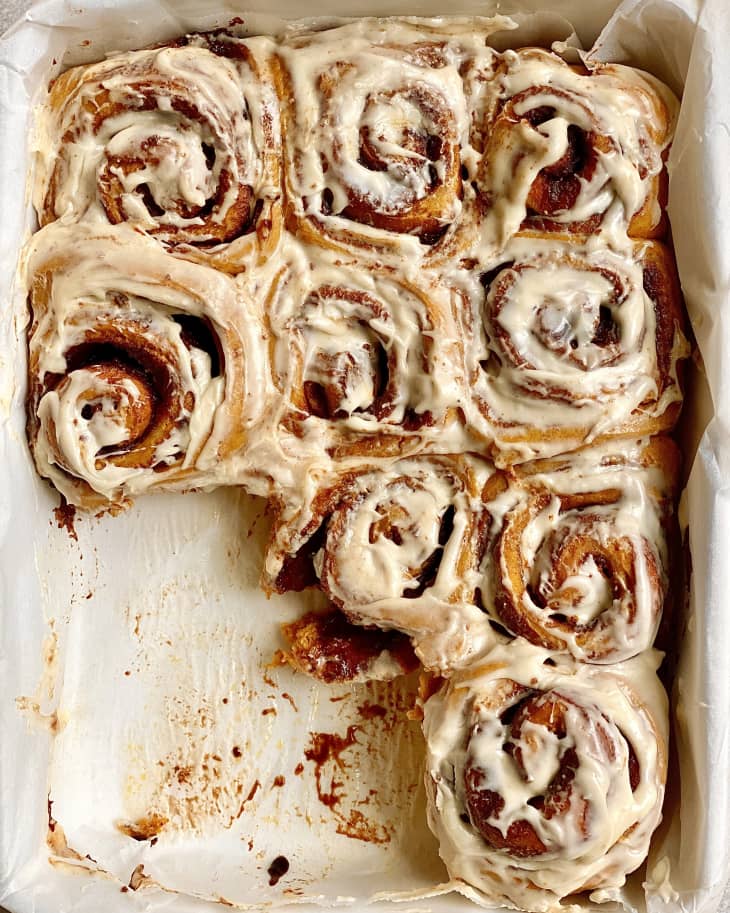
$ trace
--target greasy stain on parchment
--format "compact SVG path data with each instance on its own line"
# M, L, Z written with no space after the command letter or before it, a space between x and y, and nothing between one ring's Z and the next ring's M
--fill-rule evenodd
M369 695L362 701L359 688L350 697L357 719L342 731L329 732L311 731L304 755L305 761L304 774L314 778L316 800L320 807L319 819L334 825L336 834L352 839L378 844L386 844L407 833L410 821L407 810L413 808L415 796L420 786L420 778L414 778L413 773L419 769L419 759L423 749L420 729L406 716L413 703L413 694L394 683L371 683L366 689Z
M340 732L305 728L302 749L285 772L278 766L277 744L287 736L292 723L278 718L285 710L291 714L290 693L281 691L272 704L272 691L266 684L262 692L242 682L238 692L224 702L209 700L200 707L171 705L169 719L177 745L163 756L153 760L141 750L127 777L129 805L144 812L116 824L121 831L136 840L150 840L174 832L208 833L240 827L248 839L253 828L286 828L295 818L304 819L322 835L333 834L381 846L405 837L408 831L414 799L420 787L419 768L423 750L421 729L406 717L413 701L412 690L400 683L375 683L357 686L338 703L338 716L346 723ZM298 714L301 727L313 716ZM266 708L279 710L279 714L261 716ZM233 726L229 714L240 711Z

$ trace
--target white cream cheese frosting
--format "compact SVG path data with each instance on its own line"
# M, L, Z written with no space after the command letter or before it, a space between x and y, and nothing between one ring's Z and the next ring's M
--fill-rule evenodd
M485 902L497 902L532 912L559 909L561 900L578 891L620 886L645 858L651 834L660 820L667 761L666 696L654 672L661 656L649 651L632 660L606 668L581 664L518 640L493 650L490 654L457 673L424 703L424 725L427 744L426 776L429 824L439 840L441 854L452 877L474 887ZM504 841L522 846L522 850L494 846ZM540 717L541 706L553 709L551 718ZM480 811L480 792L490 800ZM487 841L474 821L491 837Z
M69 502L99 506L120 501L154 487L206 484L206 474L244 443L246 434L264 409L266 394L266 351L253 309L241 288L225 275L166 255L155 242L125 226L95 231L89 227L52 225L35 235L25 254L25 269L32 292L33 318L30 347L32 422L36 422L34 454L40 473L49 478Z
M219 264L235 271L246 267L248 249L266 220L265 233L272 233L273 207L280 199L278 104L266 66L274 43L266 37L229 40L230 57L211 51L223 43L190 36L187 44L118 54L102 62L66 72L51 86L47 104L41 108L35 129L36 171L33 200L43 225L57 219L66 224L83 223L98 227L124 222L150 233L180 253L211 258L222 252Z
M522 474L486 503L489 524L479 586L485 610L514 634L553 650L567 650L578 660L604 664L624 661L652 646L659 626L669 580L669 553L667 537L676 472L669 463L676 455L668 448L654 453L650 442L608 442L573 455L569 461Z

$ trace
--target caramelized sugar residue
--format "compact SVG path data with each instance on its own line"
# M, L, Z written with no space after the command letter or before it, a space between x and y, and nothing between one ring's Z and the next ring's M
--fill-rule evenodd
M315 781L318 801L331 810L337 820L336 833L349 838L377 844L385 844L391 841L391 831L387 826L367 818L360 808L351 806L346 809L342 807L343 800L354 801L346 789L347 772L350 766L342 756L347 749L359 743L357 737L359 729L358 725L351 725L344 736L334 733L314 732L310 734L310 745L305 751L305 758L315 764ZM377 791L371 789L366 797L358 801L357 805L367 805Z
M163 829L168 823L168 819L160 814L155 813L151 813L131 823L121 822L117 822L116 827L120 832L137 841L147 841L157 837Z
M78 537L74 524L75 522L76 510L75 506L68 504L62 497L61 504L53 510L58 529L65 529L71 538L78 542Z
M270 865L267 870L269 877L269 886L275 886L284 875L289 871L290 865L288 860L285 856L281 855L276 857Z
M333 761L337 769L344 772L347 766L341 758L341 754L348 748L357 742L356 735L358 728L355 724L348 727L345 737L334 733L314 732L310 734L310 746L304 752L305 758L315 764L316 787L319 801L329 807L333 807L341 801L342 795L340 791L344 785L343 781L336 780L334 774L331 779L329 789L324 789L323 782L326 773L322 770L328 761Z

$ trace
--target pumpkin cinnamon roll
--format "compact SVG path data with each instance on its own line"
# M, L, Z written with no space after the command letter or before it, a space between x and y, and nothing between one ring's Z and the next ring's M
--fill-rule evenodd
M271 339L271 360L274 385L281 397L276 432L290 462L329 458L337 462L356 457L365 460L383 456L397 456L431 447L448 451L451 438L462 431L461 415L467 399L463 375L463 347L448 298L435 283L419 285L388 272L321 258L313 265L308 250L292 246L285 266L277 270L264 298Z
M660 821L667 766L667 700L655 673L659 655L653 651L609 668L587 666L520 641L498 647L470 667L457 671L424 705L424 729L427 745L426 777L429 825L440 841L440 853L459 889L476 899L507 904L528 911L553 911L564 897L580 892L619 887L645 859L652 833Z
M465 28L449 33L446 22L442 32L427 21L418 24L399 20L365 20L347 26L312 34L294 34L278 48L280 95L282 100L286 153L287 218L291 230L306 240L338 249L349 248L380 255L409 256L413 261L432 260L447 253L464 220L464 210L476 196L470 184L463 185L462 148L468 156L471 123L461 70L489 71L496 54L486 47L485 33Z
M68 70L52 83L38 128L39 170L33 197L42 226L56 220L102 225L128 223L155 237L177 255L204 260L221 269L238 272L275 248L281 228L280 151L278 109L268 64L272 43L264 38L243 40L214 34L181 39L175 46L118 54L105 61Z
M678 111L678 102L662 83L639 70L615 64L590 64L590 69L569 65L553 53L535 47L503 53L490 106L486 114L484 153L477 180L485 219L482 228L483 243L499 248L519 230L534 234L591 235L604 231L618 244L625 236L651 238L665 234L666 171L664 162Z
M29 436L39 473L50 480L69 503L92 509L124 504L129 497L153 488L185 488L214 484L221 465L245 445L248 431L263 407L264 357L261 328L240 290L225 274L166 255L155 242L123 226L97 233L80 226L65 228L53 225L37 234L28 252L26 265L33 318L29 346Z
M480 602L491 615L513 634L551 650L568 650L576 659L596 663L621 662L651 647L657 633L668 588L668 534L678 476L679 453L669 438L659 438L647 443L639 441L591 449L560 460L544 461L522 469L486 507L492 520L479 588Z
M630 254L619 254L606 249L517 239L508 247L501 265L482 273L477 268L456 278L466 332L467 370L473 392L471 418L475 431L493 445L496 462L507 463L575 448L604 437L654 434L673 428L681 408L681 362L689 353L676 268L668 250L658 242L636 242Z
M317 585L354 624L402 631L411 637L418 656L428 668L443 672L489 646L495 640L486 615L470 600L484 528L483 496L492 474L491 464L466 456L405 459L377 467L353 466L350 471L310 480L310 492L302 506L283 506L274 525L264 567L263 586L269 592L283 592Z

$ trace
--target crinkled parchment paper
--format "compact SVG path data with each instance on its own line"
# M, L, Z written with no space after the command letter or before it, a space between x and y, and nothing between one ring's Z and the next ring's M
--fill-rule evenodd
M447 878L423 815L420 726L404 718L413 683L326 688L268 664L278 644L278 623L301 612L302 596L266 600L256 587L267 526L264 503L235 491L147 498L121 517L77 520L77 541L55 523L53 493L34 476L24 439L25 303L12 278L20 245L34 225L26 197L26 138L37 91L60 67L243 17L253 30L274 30L275 15L510 13L508 4L362 1L345 6L328 0L225 3L214 0L96 0L92 3L46 0L0 42L0 181L2 185L0 355L0 902L13 911L212 910L215 902L259 908L315 900L320 906L389 907L383 893L398 892L402 910L468 910L470 902L438 887ZM692 370L682 434L694 459L682 508L693 565L692 589L675 682L679 766L649 864L604 909L711 911L730 869L730 672L730 355L730 207L730 12L722 0L699 7L690 0L632 0L615 9L614 1L554 0L551 13L525 19L518 43L554 39L593 48L596 57L645 67L685 94L671 160L670 212L683 287L702 358ZM271 886L268 867L279 854L291 861L287 874Z

